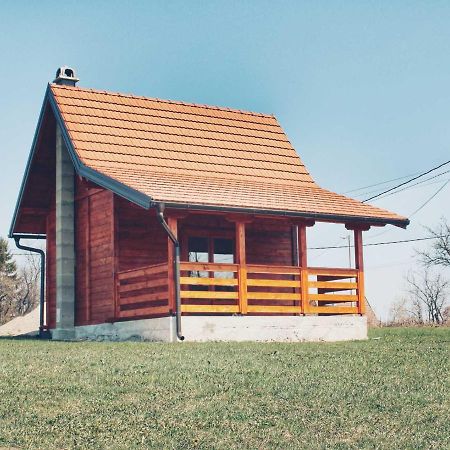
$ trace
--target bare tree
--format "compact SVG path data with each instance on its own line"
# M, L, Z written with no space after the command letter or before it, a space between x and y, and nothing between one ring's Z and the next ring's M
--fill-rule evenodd
M14 317L14 307L16 298L17 290L17 281L14 279L0 272L0 324L2 324Z
M391 323L396 324L401 324L406 323L411 321L411 316L408 307L408 299L404 297L401 297L396 299L391 305L389 312L389 319Z
M34 255L28 255L23 265L19 269L8 248L8 244L6 240L0 237L0 325L17 316L26 314L39 303L39 283L40 267L38 258Z
M442 218L439 224L436 228L427 228L430 237L435 237L434 241L430 249L419 253L423 263L426 267L439 266L450 267L450 225L445 218Z
M418 321L423 321L422 312L424 310L428 321L432 323L440 324L444 322L444 311L446 307L450 282L444 279L440 273L433 275L427 268L420 276L411 272L407 277L408 289L410 303L412 307L411 313L415 316Z
M27 255L26 264L20 269L18 283L18 287L15 305L15 315L24 315L31 311L39 302L39 287L40 267L38 258L34 255Z

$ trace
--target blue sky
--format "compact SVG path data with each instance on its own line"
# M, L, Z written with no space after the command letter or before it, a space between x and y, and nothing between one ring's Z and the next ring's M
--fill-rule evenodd
M275 114L316 181L324 187L340 192L422 171L450 158L450 2L362 1L133 1L95 1L35 2L2 0L0 7L0 117L0 149L2 157L0 234L6 236L47 82L52 80L57 67L66 63L76 69L82 86L142 95L226 106ZM385 317L391 301L402 293L404 274L414 266L414 249L426 244L366 248L367 294L379 314ZM443 214L450 218L450 185L416 215L407 231L389 228L367 232L367 242L420 237L425 234L423 226L435 224ZM408 215L429 198L444 182L415 188L373 203ZM343 241L346 234L344 227L317 227L310 235L310 245L325 245ZM311 252L311 265L332 265L346 258L344 249L325 252Z

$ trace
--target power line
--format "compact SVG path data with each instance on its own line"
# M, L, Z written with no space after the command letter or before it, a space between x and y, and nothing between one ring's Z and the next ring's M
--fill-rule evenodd
M428 199L418 208L412 213L409 216L410 219L413 216L423 208L435 197L445 188L450 181L450 180L447 180L432 196Z
M441 186L439 188L432 196L428 199L418 208L413 212L406 217L410 218L412 217L427 205L435 196L439 194L440 191L444 189L446 185L450 182L450 178ZM380 236L390 231L389 229L383 231L372 236L367 237L370 239ZM435 184L437 182L436 181L428 184L427 186L431 184ZM390 194L387 194L387 196L394 194L398 192L394 192ZM430 178L435 178L438 176L443 175L441 174ZM400 191L402 191L409 188L405 188ZM445 173L450 172L450 171L446 171L448 172L443 172ZM442 180L437 181L439 182ZM415 183L418 184L420 183Z
M394 241L390 241L373 243L363 244L363 246L375 246L382 245L395 244L420 241L441 238L445 236L433 236L431 237L427 237L411 239ZM316 250L331 249L348 248L348 245L342 245L340 246L335 246L313 247L308 247L309 250ZM351 245L352 248L355 245Z
M363 203L374 199L379 197L400 187L410 183L415 180L432 172L450 163L450 160L447 161L412 178L391 188L384 191L380 193L366 199L362 201Z
M450 173L450 169L446 171L441 173L417 182L409 186L407 186L389 193L383 194L378 194L381 196L377 198L379 199L384 198L396 194L423 184L426 183L431 180L435 180L434 182L431 182L421 187L423 187L440 182L442 180L436 180L435 179L447 174ZM379 191L377 190L374 190L366 192L359 194L355 195L357 196L362 196L369 195L373 193Z
M414 176L420 173L421 172L415 172L415 173L400 177L399 177L381 182L357 188L344 192L342 194L346 194L350 193L369 188L382 185L385 184L391 183L391 182L400 180Z

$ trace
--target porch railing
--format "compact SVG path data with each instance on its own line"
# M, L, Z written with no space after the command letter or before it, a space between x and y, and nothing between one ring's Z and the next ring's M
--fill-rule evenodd
M166 262L162 264L154 265L120 272L116 274L116 317L119 319L149 316L167 315L169 312L168 289L168 266Z
M181 262L181 285L182 313L211 313L272 314L356 314L364 312L362 289L362 272L355 269L307 268L291 266L247 265Z
M323 315L346 314L364 314L363 273L355 269L327 268L303 268L292 266L247 265L212 263L181 262L180 267L181 313L214 314L250 314L254 315L277 314L295 315L300 314L318 314ZM131 270L123 271L116 274L116 318L123 319L168 315L170 311L169 292L168 265L165 263Z

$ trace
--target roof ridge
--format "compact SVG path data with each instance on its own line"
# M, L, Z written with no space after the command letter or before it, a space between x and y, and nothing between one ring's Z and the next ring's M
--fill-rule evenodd
M95 93L98 94L129 98L142 100L155 101L160 103L164 103L185 106L197 107L207 109L229 112L254 116L269 118L275 118L274 114L268 114L251 111L212 105L200 104L195 103L164 99L153 97L140 96L133 94L125 94L118 92L102 90L90 88L84 88L75 86L59 85L52 83L48 84L53 88L67 90L71 90Z

